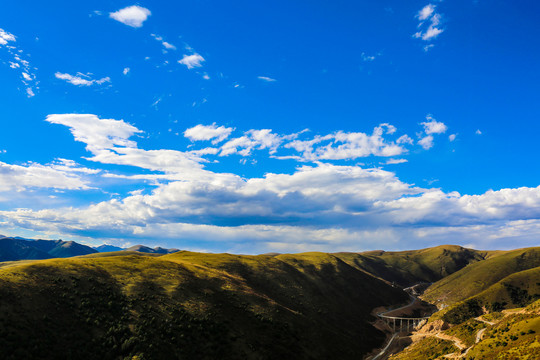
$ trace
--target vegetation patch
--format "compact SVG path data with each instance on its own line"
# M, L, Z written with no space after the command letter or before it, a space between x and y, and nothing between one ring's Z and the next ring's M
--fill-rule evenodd
M415 343L414 343L398 354L393 355L388 359L395 360L432 360L441 358L445 355L457 352L459 349L450 341L445 340L432 337L427 337Z

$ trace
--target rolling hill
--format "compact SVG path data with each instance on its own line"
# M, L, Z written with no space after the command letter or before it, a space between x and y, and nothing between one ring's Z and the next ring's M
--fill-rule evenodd
M373 251L361 253L337 253L335 255L352 266L367 272L385 280L406 287L419 283L433 283L461 269L470 264L484 260L491 253L487 252L474 250L452 245L444 245L431 248L417 250L393 252L379 251Z
M117 359L131 358L148 359L194 358L201 359L300 359L323 358L357 359L384 340L384 334L370 326L370 312L374 307L406 302L409 298L404 292L347 264L333 255L317 253L271 256L245 256L181 252L165 255L117 252L64 259L33 261L0 269L0 359L56 359L60 358Z
M422 298L433 303L441 302L449 305L461 301L478 294L487 289L508 276L530 269L540 266L540 248L533 248L521 249L498 253L484 261L474 263L448 276L429 287Z
M431 318L457 325L441 332L442 336L456 336L469 345L483 325L472 318L484 312L529 305L539 297L540 276L538 264L539 248L504 251L478 251L455 246L440 246L427 249L395 252L375 251L360 253L319 253L250 255L208 254L148 247L140 245L121 251L99 253L95 250L87 255L61 259L39 259L53 254L68 255L86 250L83 245L60 241L31 241L11 238L6 244L16 247L15 255L23 253L37 260L0 262L0 359L56 359L60 358L111 359L335 359L358 359L383 343L385 334L371 326L373 308L407 303L410 298L401 288L420 283L433 283L424 294L432 303L442 299L449 306ZM433 357L458 351L448 340L430 337L419 342L407 352L397 354L399 359ZM532 342L531 332L521 338ZM489 335L497 337L499 333L494 330ZM537 319L533 313L526 319Z

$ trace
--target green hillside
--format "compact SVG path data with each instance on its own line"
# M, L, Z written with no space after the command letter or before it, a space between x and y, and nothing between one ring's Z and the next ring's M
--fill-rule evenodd
M347 264L335 256L319 253L271 256L244 256L182 252L162 256L120 252L103 254L94 254L77 258L34 261L0 268L0 359L132 359L135 355L140 359L302 359L318 358L356 359L382 343L385 335L368 324L372 319L370 312L374 307L406 302L408 298L405 293Z
M483 260L492 253L463 248L459 246L449 245L445 245L426 249L394 252L375 251L360 253L339 253L335 255L350 265L375 275L388 281L393 282L401 286L407 287L422 282L430 283L435 282L463 268L469 264Z
M505 252L500 252L493 256L483 261L473 263L435 283L427 289L423 297L424 299L433 303L438 303L451 304L460 301L476 295L510 275L540 266L540 248L534 248L522 249ZM524 278L525 282L533 281L533 278ZM529 284L523 286L529 287ZM540 279L536 278L539 283Z
M526 307L483 315L484 322L471 319L438 334L434 333L429 334L422 339L414 343L402 351L389 358L393 360L416 360L458 358L469 360L535 360L540 358L540 299ZM449 340L457 339L465 346L462 350L458 349L454 342ZM439 338L447 336L447 340Z

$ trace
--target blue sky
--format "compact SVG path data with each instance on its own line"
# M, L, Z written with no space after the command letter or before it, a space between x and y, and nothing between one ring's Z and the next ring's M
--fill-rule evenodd
M421 248L447 243L490 249L540 245L539 95L540 91L538 3L533 1L445 1L197 1L107 2L25 1L5 3L0 18L0 235L71 239L92 245L107 243L124 246L140 243L193 250L247 253Z

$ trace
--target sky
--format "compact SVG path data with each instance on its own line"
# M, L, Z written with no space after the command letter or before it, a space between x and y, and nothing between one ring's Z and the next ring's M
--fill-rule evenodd
M269 252L400 250L453 244L480 249L507 249L540 245L540 106L540 46L539 3L535 1L467 0L397 1L290 1L101 1L83 2L22 0L3 3L0 15L0 235L71 240L94 246L105 243L125 247L137 244L201 251L257 254Z

